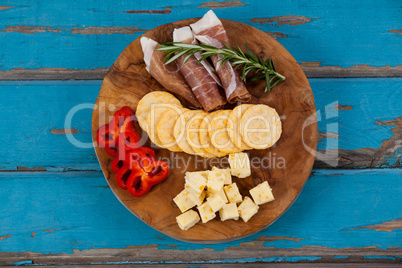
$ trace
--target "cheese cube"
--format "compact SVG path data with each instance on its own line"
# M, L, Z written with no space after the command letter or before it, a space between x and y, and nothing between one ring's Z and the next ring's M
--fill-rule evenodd
M221 221L230 220L230 219L237 220L239 219L239 215L237 205L234 203L228 203L230 204L225 204L219 211L219 216L220 214Z
M176 217L176 221L181 229L183 230L187 230L192 227L201 220L198 214L194 210L190 210Z
M250 162L248 155L245 153L233 153L235 154L230 154L228 159L230 166L231 170L231 174L239 178L243 178L247 177L251 175Z
M192 195L188 190L185 189L179 193L173 200L179 208L181 211L183 213L196 205L196 202L193 201Z
M252 199L247 196L243 199L245 200L239 205L238 210L240 217L245 221L243 222L248 222L249 219L258 212L259 206L255 204L252 200Z
M211 207L208 202L204 202L202 205L197 207L199 211L200 216L203 223L205 223L211 220L216 217L216 215Z
M199 195L193 194L190 190L190 193L189 198L198 206L202 204L206 196L206 191L201 191L203 192Z
M231 172L230 168L225 169L221 169L214 167L213 167L212 171L218 171L223 173L221 174L223 174L225 178L224 183L224 185L227 185L232 183L232 179Z
M249 191L254 201L257 205L265 204L265 203L273 201L275 199L272 193L272 190L269 185L267 181L264 181L264 182L260 184L253 188Z
M226 205L227 202L228 204L228 200L225 193L223 187L222 190L218 193L217 193L206 191L206 196L207 198L216 194L220 195L220 196Z
M207 198L207 202L210 206L212 208L213 212L216 212L222 208L225 204L223 200L220 195L216 194Z
M242 197L236 184L237 183L233 183L233 184L228 185L224 187L224 190L228 199L230 203L238 203L242 201Z
M207 183L207 180L204 175L199 172L186 172L185 178L186 184L187 185L188 185L191 190L192 191L197 194L200 195L204 189Z
M223 173L219 171L210 171L208 174L207 186L207 190L210 192L219 193L222 189L224 185L225 178Z

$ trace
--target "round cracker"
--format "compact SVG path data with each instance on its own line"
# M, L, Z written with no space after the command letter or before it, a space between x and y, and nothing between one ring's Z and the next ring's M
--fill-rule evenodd
M259 104L251 107L245 111L241 119L240 126L240 131L244 142L249 146L256 149L264 149L273 146L280 137L282 130L280 118L275 109L263 104Z
M192 117L198 113L200 111L196 110L190 110L185 112L178 118L174 127L174 136L177 143L180 148L185 152L189 154L195 154L195 152L188 142L187 143L186 134L186 129L187 123L190 119Z
M200 141L199 130L201 124L203 120L207 115L208 117L208 113L201 111L192 117L191 117L187 123L186 130L186 137L187 141L190 145L196 154L205 157L213 158L215 156L204 149Z
M213 112L208 114L208 116L204 117L204 118L199 128L199 135L200 143L204 150L210 154L215 156L216 157L221 157L227 155L227 153L225 153L219 150L212 145L208 132L208 128L210 124L212 116L213 116L215 112Z
M154 104L163 104L163 103L167 104L167 103L179 105L177 106L182 107L180 101L171 94L167 92L161 91L154 91L145 95L139 102L136 109L136 116L138 120L138 122L141 128L147 132L148 132L146 121L146 119L151 109L151 105Z
M151 104L151 108L146 120L146 125L148 132L147 132L149 137L154 144L160 147L165 148L166 148L159 138L157 133L158 131L157 126L163 115L170 110L175 110L179 115L181 112L182 108L180 104L180 108L177 104L165 103L161 103L159 104Z
M233 153L242 151L231 141L227 128L227 124L231 110L221 110L214 112L211 118L211 122L208 128L208 132L212 145L221 151L225 153Z
M242 136L240 132L240 124L241 118L245 111L254 105L250 104L241 104L243 105L236 106L230 113L228 122L227 127L230 138L233 143L241 150L248 150L253 148L251 147L250 147L242 140Z
M156 127L157 131L156 132L163 148L166 148L172 151L177 152L182 152L182 149L178 145L175 139L174 134L174 128L176 123L178 119L181 115L190 109L182 108L178 109L178 110L173 108L167 111L161 118L159 122Z

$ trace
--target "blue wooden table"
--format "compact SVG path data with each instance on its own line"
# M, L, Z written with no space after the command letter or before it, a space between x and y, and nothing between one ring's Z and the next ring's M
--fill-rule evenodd
M237 263L259 265L278 262L283 266L301 265L318 266L359 264L363 267L381 264L397 265L402 262L402 45L402 31L401 2L372 0L362 1L272 1L252 0L230 1L98 1L93 0L71 1L54 1L2 0L0 4L0 125L2 145L0 153L0 265L24 265L95 264L125 265L174 264L184 266L204 266ZM283 45L301 65L309 79L315 98L318 113L319 145L314 169L297 201L280 219L267 229L247 238L224 244L205 245L180 242L165 236L144 224L124 208L114 196L102 174L91 144L91 121L92 109L105 73L126 46L149 29L174 21L201 16L211 8L219 17L246 23L266 32Z

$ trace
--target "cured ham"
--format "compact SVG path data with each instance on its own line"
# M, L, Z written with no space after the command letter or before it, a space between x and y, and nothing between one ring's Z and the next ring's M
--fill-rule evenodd
M144 55L144 61L146 65L146 69L151 75L155 79L168 91L172 93L176 94L182 97L189 102L192 106L200 109L201 105L183 76L176 62L173 62L167 65L164 64L164 60L165 56L163 52L156 50L157 42L151 39L143 36L140 40L142 48Z
M230 104L237 101L246 102L250 100L251 96L241 78L241 73L238 67L236 70L229 61L222 65L219 60L223 57L220 55L212 55L211 59L220 79L225 92L226 98ZM194 33L196 38L200 43L220 48L224 47L223 42L230 46L230 42L226 32L221 22L212 10L210 10L200 20L195 23L190 25Z
M193 91L196 97L203 107L206 112L220 108L226 103L226 99L221 92L217 84L218 83L220 84L219 78L217 77L216 72L210 64L205 60L199 63L196 63L201 56L198 52L198 55L194 55L188 58L183 65L183 62L187 55L186 54L180 57L176 60L181 72ZM191 43L194 44L198 43L195 39L191 30L190 27L186 26L178 29L175 29L173 33L173 42Z

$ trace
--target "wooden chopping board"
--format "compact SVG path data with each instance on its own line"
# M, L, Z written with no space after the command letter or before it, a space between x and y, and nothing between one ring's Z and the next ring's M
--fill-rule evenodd
M148 194L140 198L133 198L128 191L120 189L115 180L115 175L111 169L112 158L96 144L96 132L99 126L109 122L115 111L123 106L129 106L135 111L138 102L143 96L151 91L164 90L160 84L150 76L146 70L139 38L135 40L122 52L105 77L95 105L92 121L92 135L96 153L103 172L112 191L127 209L150 226L169 236L183 241L199 243L213 243L230 241L253 234L269 226L289 208L298 196L310 174L314 161L314 154L317 144L317 128L314 98L309 83L300 66L285 48L272 38L263 32L250 26L238 22L221 19L233 46L240 46L244 52L244 42L254 52L265 58L272 58L278 72L284 75L287 79L273 88L272 92L264 93L264 81L246 84L253 97L250 103L263 103L275 108L281 118L283 131L280 139L274 147L264 150L254 150L248 151L250 159L264 159L265 163L253 168L250 177L243 179L234 178L243 196L250 196L248 190L267 179L272 189L276 200L260 206L259 212L246 223L241 219L237 221L232 220L221 222L218 217L205 224L199 223L187 231L181 231L174 218L181 214L172 199L183 189L185 171L191 171L211 169L214 164L208 159L182 153L175 153L155 147L156 157L169 159L174 163L175 159L185 159L187 166L183 163L175 163L165 181L153 187ZM172 41L173 28L185 27L199 19L195 18L162 25L144 34L160 43Z

